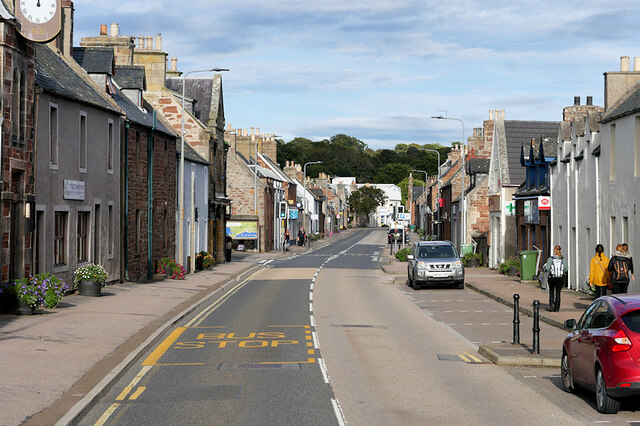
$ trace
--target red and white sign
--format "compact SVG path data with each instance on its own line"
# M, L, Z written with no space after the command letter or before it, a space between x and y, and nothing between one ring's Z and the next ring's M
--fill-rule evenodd
M550 210L551 208L551 200L550 196L539 196L538 199L538 209L541 210Z

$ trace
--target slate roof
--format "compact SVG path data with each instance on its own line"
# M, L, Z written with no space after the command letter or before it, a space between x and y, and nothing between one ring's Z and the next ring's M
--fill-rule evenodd
M184 145L185 149L185 160L209 166L211 164L202 157L185 141ZM181 151L181 142L176 143L176 151L179 155Z
M480 173L487 174L489 173L490 165L490 159L479 159L473 158L468 160L465 164L466 170L467 170L467 174L471 175Z
M39 43L33 43L36 60L36 68L35 84L46 91L68 99L88 104L121 114L122 113L112 99L103 91L94 84L81 68L51 50L47 45Z
M201 121L207 126L214 127L220 101L222 94L222 82L220 74L216 74L212 77L187 78L185 89L185 100L189 98L196 100L193 113L195 117ZM166 79L165 86L169 89L177 93L180 99L182 95L182 83L183 79L178 77L170 77ZM214 121L210 123L210 118Z
M518 185L526 179L526 169L520 165L522 144L531 142L532 138L539 140L545 137L552 137L554 141L557 138L560 122L550 121L525 121L505 120L504 123L508 164L509 181L511 185Z
M638 83L629 91L627 97L620 103L604 115L602 119L603 123L609 122L619 118L640 112L640 83Z
M115 55L112 48L100 47L73 47L73 57L80 66L85 69L88 74L95 73L113 75L115 68Z
M142 126L149 128L153 128L153 109L151 105L145 102L144 104L145 110L141 109L133 102L120 90L116 88L116 92L113 96L113 98L120 107L124 110L127 119ZM172 128L168 128L159 118L156 122L156 130L176 138L179 136Z
M146 85L145 70L144 66L116 66L116 72L112 79L123 89L138 89L144 91L146 90Z

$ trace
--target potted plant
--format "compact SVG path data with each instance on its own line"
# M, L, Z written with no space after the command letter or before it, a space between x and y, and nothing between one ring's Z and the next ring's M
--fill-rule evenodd
M482 255L478 253L468 253L461 259L464 266L467 267L479 267L482 262Z
M517 276L519 273L519 259L513 257L506 260L500 264L498 268L499 272L508 276Z
M68 289L66 285L57 277L48 273L42 273L27 278L23 278L16 281L10 286L9 292L14 294L18 303L16 311L19 314L32 314L38 306L44 306L47 308L56 308Z
M209 253L205 251L201 251L196 255L195 262L195 269L198 270L208 269L210 267L214 264L214 260L213 256Z
M186 272L184 268L178 263L174 260L169 258L163 258L159 260L157 270L156 272L159 274L171 275L171 279L184 280Z
M105 285L108 275L103 266L95 264L89 264L79 267L75 272L74 283L78 289L80 295L96 297L101 295L101 290Z

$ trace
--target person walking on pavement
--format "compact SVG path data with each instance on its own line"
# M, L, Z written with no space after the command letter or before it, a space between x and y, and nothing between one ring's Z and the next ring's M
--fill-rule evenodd
M608 268L609 260L603 253L604 249L602 244L597 244L595 250L596 254L591 258L590 264L589 283L595 287L595 297L598 298L605 295L609 283L610 275Z
M285 250L288 251L290 246L291 246L291 235L288 229L286 229L285 234Z
M611 273L611 281L613 285L612 294L627 293L627 291L630 280L634 279L633 274L634 273L632 260L628 253L628 247L626 252L623 244L618 244L616 247L616 254L611 257L608 267L608 269Z
M299 231L298 234L298 244L299 246L303 246L304 244L305 236L305 232L302 226L301 226Z
M543 268L544 270L549 272L548 285L549 283L549 306L548 310L554 312L558 312L560 308L561 298L561 291L564 284L568 268L566 260L562 255L560 246L556 245L554 248L554 255L549 257Z

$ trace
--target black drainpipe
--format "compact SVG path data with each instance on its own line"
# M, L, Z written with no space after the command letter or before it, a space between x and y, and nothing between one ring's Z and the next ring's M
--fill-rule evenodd
M124 276L126 281L129 281L128 256L128 204L129 200L128 183L128 144L130 123L127 119L125 123L124 152L124 162L123 166L124 180L124 214L120 216L124 218L123 244L124 260Z

